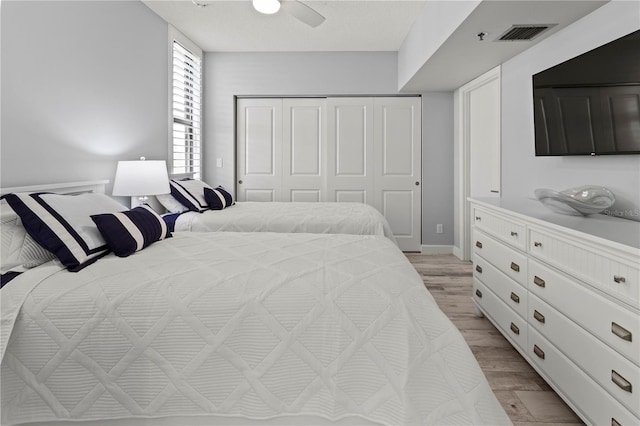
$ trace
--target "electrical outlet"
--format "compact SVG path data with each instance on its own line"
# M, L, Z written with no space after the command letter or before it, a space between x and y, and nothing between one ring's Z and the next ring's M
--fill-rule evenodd
M216 167L219 168L223 167L223 159L219 157L219 158L216 159Z
M436 229L436 233L440 233L439 234L443 233L443 224L437 224Z

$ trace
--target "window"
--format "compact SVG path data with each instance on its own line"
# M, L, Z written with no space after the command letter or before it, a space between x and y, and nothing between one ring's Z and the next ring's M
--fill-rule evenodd
M194 178L201 178L201 58L174 39L172 47L172 120L171 174L186 173L192 173Z

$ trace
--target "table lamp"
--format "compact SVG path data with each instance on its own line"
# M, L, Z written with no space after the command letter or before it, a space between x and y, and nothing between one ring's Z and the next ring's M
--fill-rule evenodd
M166 194L170 193L170 189L166 163L164 160L147 160L142 156L140 160L130 161L119 161L117 166L112 194L115 196L131 196L131 208L147 202L150 195Z

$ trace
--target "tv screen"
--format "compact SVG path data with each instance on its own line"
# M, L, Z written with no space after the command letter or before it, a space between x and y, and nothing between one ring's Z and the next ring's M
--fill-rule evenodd
M628 154L640 154L640 29L623 37L534 75L533 80L535 147L536 156Z

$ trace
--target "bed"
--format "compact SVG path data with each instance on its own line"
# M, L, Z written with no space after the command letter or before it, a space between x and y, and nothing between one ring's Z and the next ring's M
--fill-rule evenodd
M189 211L178 215L175 220L174 230L202 232L223 231L248 232L319 233L370 235L382 235L395 241L393 234L386 219L373 207L365 204L355 203L270 202L237 202L232 206L223 210L209 210L199 213Z
M319 233L370 235L383 235L395 241L392 231L386 219L378 210L368 204L348 202L343 203L331 202L234 202L231 196L222 187L212 188L200 181L191 179L184 180L171 179L171 194L158 196L158 200L171 213L164 217L172 229L178 231L210 232L221 231L250 232ZM207 187L225 194L205 198L203 190ZM227 198L222 202L218 201Z
M42 421L46 424L193 424L510 424L460 332L438 308L413 267L392 241L383 236L342 234L214 232L183 232L165 236L122 258L117 247L73 272L57 258L20 273L0 290L2 337L1 385L3 426Z

